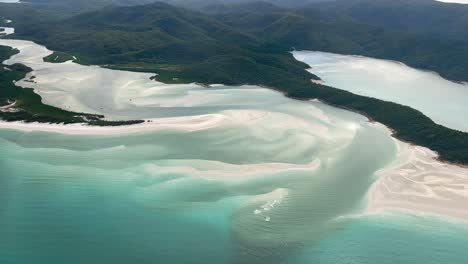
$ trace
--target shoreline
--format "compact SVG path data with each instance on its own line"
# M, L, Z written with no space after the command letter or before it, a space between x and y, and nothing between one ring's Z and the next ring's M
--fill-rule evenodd
M405 213L425 217L433 217L448 221L457 220L468 224L468 209L466 205L468 201L468 167L440 161L437 153L425 147L419 146L399 140L392 135L392 130L379 122L371 122L375 126L384 129L389 132L397 147L396 158L389 164L375 173L376 177L367 193L367 205L363 215L386 215L390 213Z
M398 148L396 158L387 166L376 172L376 178L368 190L367 195L367 205L362 215L386 215L390 213L406 213L426 217L436 217L449 220L460 220L468 223L468 211L465 205L468 200L468 167L459 165L439 162L437 153L429 149L402 141L394 137L391 129L378 122L368 119L373 126L383 129L391 136ZM89 126L85 124L57 124L14 122L0 121L0 129L11 129L29 132L41 132L58 133L68 135L115 135L139 133L162 130L196 131L216 127L229 118L221 114L151 119L142 124L114 127L105 127ZM315 161L305 166L294 166L290 167L286 164L270 164L266 167L284 170L305 169L311 169L320 166L320 162ZM253 168L242 166L243 174L249 175ZM235 169L230 174L235 175Z
M422 214L468 220L468 211L463 206L468 199L468 169L460 164L451 164L440 161L440 156L433 151L403 140L399 136L397 131L379 122L366 113L346 106L334 104L322 99L315 99L329 106L348 111L364 116L371 123L377 126L382 126L389 134L399 147L396 158L393 162L376 173L377 177L368 190L368 205L365 211L369 214L375 214L399 211L408 211L415 215ZM116 135L170 129L186 131L194 131L211 128L220 125L227 118L222 113L209 115L151 119L139 124L114 127L105 127L85 125L81 123L68 125L60 124L13 122L0 121L0 129L13 129L30 132L35 131L58 133L72 135ZM281 89L262 85L255 86L276 91L291 99L301 101L310 101L312 98L301 98L290 96L288 92ZM207 84L203 87L217 87L212 84ZM443 177L452 175L455 171L456 177ZM452 202L455 204L445 203L446 201Z
M295 97L288 94L287 92L277 88L264 85L258 85L254 84L246 83L235 85L231 85L200 83L194 82L189 84L195 84L205 88L215 88L221 86L256 86L274 91L280 93L284 96L291 99L305 102L313 100L318 101L329 106L348 111L361 115L367 118L369 123L379 124L383 126L391 132L391 137L405 143L409 144L413 146L419 146L412 142L401 138L398 136L398 132L394 129L383 124L375 120L371 115L361 111L344 106L336 104L334 104L318 98L311 99ZM442 159L437 151L430 150L437 154L435 160L445 163L465 168L468 168L468 164L459 163L448 161ZM114 126L99 126L90 124L82 123L74 123L74 125L82 125L85 127L100 127L115 128L132 126L141 125L141 124L126 125ZM1 124L5 122L10 123L24 123L24 120L10 121L6 121L0 120L0 126L0 130L3 126ZM317 80L311 78L311 82L323 82L320 78ZM51 124L49 123L39 122L38 124ZM143 120L144 125L148 120ZM468 83L464 82L463 85L468 85ZM359 54L354 56L360 56ZM102 67L97 65L95 66Z
M226 116L219 114L209 114L211 115L189 116L165 118L148 119L143 123L139 124L116 126L99 126L87 125L86 123L64 124L58 124L34 122L28 123L20 121L15 121L11 122L5 121L0 121L0 129L4 129L19 130L25 132L42 132L57 133L69 135L113 135L137 133L162 130L170 130L195 131L207 129L217 126L224 122Z
M428 73L444 79L451 82L458 84L464 85L468 87L468 82L463 80L455 80L444 77L442 74L434 70L423 68L416 67L406 63L392 59L381 58L375 57L370 57L365 55L353 54L346 54L330 52L315 50L316 51L306 50L293 50L295 51L290 53L294 56L294 52L317 53L322 53L343 56L347 56L356 58L367 59L371 59L380 60L388 62L393 63L413 69ZM312 67L311 67L306 70L312 70ZM315 74L311 72L311 73L315 75Z

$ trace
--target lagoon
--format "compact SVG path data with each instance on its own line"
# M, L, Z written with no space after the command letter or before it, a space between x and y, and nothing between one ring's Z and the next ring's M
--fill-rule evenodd
M468 100L468 85L447 80L435 73L412 68L398 62L371 58L359 56L343 55L331 53L310 51L296 51L292 53L297 60L307 63L311 67L310 71L322 79L327 85L352 92L359 95L368 96L409 106L420 111L437 123L453 129L468 132L468 108L466 104Z

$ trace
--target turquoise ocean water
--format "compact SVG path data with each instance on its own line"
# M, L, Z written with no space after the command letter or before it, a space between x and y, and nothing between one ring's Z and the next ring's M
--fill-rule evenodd
M367 192L376 178L376 172L396 160L398 147L387 130L369 123L365 117L316 102L301 102L288 99L279 93L253 86L204 88L194 85L168 86L151 81L148 74L122 72L71 64L48 64L40 59L49 51L31 42L0 40L0 44L14 46L22 51L13 61L22 62L33 68L38 91L48 103L78 111L98 111L115 118L151 118L213 114L223 115L223 121L213 127L194 131L172 129L117 135L73 135L0 129L0 264L165 263L267 263L331 263L335 264L438 263L464 264L468 258L468 228L463 224L427 217L397 214L365 215Z
M324 150L315 152L324 162L318 171L286 171L267 173L258 172L253 177L243 180L227 179L221 175L227 164L204 164L203 160L209 159L234 164L248 164L274 161L278 150L272 150L269 143L262 149L261 140L250 135L240 136L240 128L229 127L197 132L166 131L119 136L77 136L38 132L0 131L0 263L190 263L461 263L465 263L467 255L468 229L462 225L428 218L402 215L368 216L358 215L365 200L365 193L372 181L374 171L386 163L385 158L391 159L393 144L380 130L364 126L345 149L328 152ZM289 190L285 198L260 198L278 188ZM224 143L234 136L241 146L244 140L253 146L249 149L245 144L241 151L235 144ZM197 173L169 168L176 166L189 166L202 170ZM282 200L267 211L260 208L274 200ZM206 171L216 171L214 178L204 178ZM380 147L366 149L365 144L380 144ZM256 209L262 210L261 215L254 214Z

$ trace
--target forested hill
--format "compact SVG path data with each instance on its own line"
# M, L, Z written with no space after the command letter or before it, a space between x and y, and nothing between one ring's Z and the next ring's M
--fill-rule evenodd
M301 9L277 11L279 10L252 8L248 9L240 6L227 9L219 8L213 15L220 21L235 28L241 29L261 37L266 40L287 47L294 47L298 49L317 50L348 54L355 54L400 61L417 68L435 71L448 79L462 81L468 80L468 41L465 37L468 31L464 28L468 25L468 5L457 5L441 3L430 0L349 0L309 5Z
M205 60L227 61L217 56L251 57L253 51L263 53L274 47L283 52L289 51L293 46L297 49L320 50L348 54L358 54L401 61L415 67L436 71L445 77L454 80L468 80L468 43L461 37L448 39L439 36L444 33L434 27L425 29L421 26L410 26L411 19L399 19L393 8L384 8L390 5L407 13L420 14L414 9L435 10L427 13L426 20L438 20L446 28L456 31L464 26L462 13L467 9L463 6L452 12L453 5L436 3L429 0L406 0L408 4L402 4L402 0L391 1L385 0L346 0L311 5L307 8L293 9L286 9L264 2L251 2L244 4L213 6L202 13L159 3L142 6L106 8L59 21L36 23L34 15L18 19L17 30L19 36L33 39L56 50L72 52L81 57L83 63L110 64L143 64L147 67L156 68L163 64L198 63ZM444 8L444 16L452 18L457 27L442 19L437 10ZM370 21L370 15L373 11L379 14L378 21ZM418 25L424 24L422 15L414 15ZM401 21L401 26L394 25L395 21Z
M155 3L146 6L124 7L110 7L77 16L57 22L43 23L17 23L17 37L29 38L45 45L54 50L72 53L78 57L81 63L106 65L110 67L123 67L155 72L174 71L178 73L185 73L202 78L207 82L232 84L245 83L258 83L258 76L273 77L277 75L307 79L314 77L305 71L306 65L297 62L284 50L272 54L267 48L263 48L263 42L254 35L233 28L203 14L162 3Z
M345 1L337 1L325 2L315 5L310 5L309 8L302 8L302 13L307 14L314 10L318 10L322 13L331 16L347 16L357 21L386 28L416 33L430 34L440 37L468 41L468 5L444 3L432 0L347 0Z
M72 6L76 8L81 7L90 7L94 6L96 8L113 5L131 6L132 5L142 5L152 3L158 0L30 0L26 2L32 3L45 4L56 4Z
M259 0L78 0L30 0L26 3L39 4L43 4L59 6L68 9L69 7L78 8L85 10L91 10L113 5L116 6L131 6L148 4L156 2L164 2L173 5L195 10L205 10L205 9L215 5L220 6L226 6L238 4L243 4ZM341 1L339 0L263 0L263 2L270 3L280 7L290 7L288 8L302 7L309 4L336 1Z
M229 7L230 5L243 4L254 2L261 2L256 0L163 0L163 1L173 5L175 5L192 9L199 10L209 11L210 7L215 6L220 6ZM272 4L279 7L284 7L293 8L302 7L310 4L327 2L336 1L347 1L345 0L263 0L262 2Z

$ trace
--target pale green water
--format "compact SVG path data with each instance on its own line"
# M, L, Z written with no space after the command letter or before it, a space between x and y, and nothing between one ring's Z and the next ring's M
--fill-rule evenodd
M374 171L391 158L393 143L382 130L363 125L355 133L349 129L350 137L321 140L311 135L295 136L301 132L288 128L269 131L242 125L235 125L194 132L165 131L124 136L70 136L37 132L0 131L0 143L2 150L0 158L1 196L0 254L6 263L36 263L38 258L48 263L127 263L131 262L148 263L160 262L183 263L249 263L253 260L270 262L279 257L285 258L301 244L327 235L330 231L328 223L340 215L354 212L359 208ZM257 172L251 178L234 180L236 175L222 176L228 165L207 163L215 160L231 164L258 164L270 162L283 162L306 163L318 157L323 163L318 170ZM269 193L279 188L287 189L288 193L284 198L272 194L263 198L256 196ZM372 150L362 150L364 145L372 141L381 146ZM262 205L274 203L275 199L281 202L268 211L260 209ZM192 173L176 167L196 167L202 172ZM354 114L342 113L353 121L363 119ZM332 120L341 125L341 120L331 116ZM263 211L261 215L253 213L257 208ZM337 111L318 104L332 113ZM302 104L306 107L315 108L312 104ZM361 148L361 156L354 155ZM216 171L212 177L209 171Z
M423 218L361 217L345 219L339 217L359 213L367 189L371 183L373 172L384 165L394 154L394 144L383 131L363 124L352 137L342 141L335 139L309 146L309 140L299 143L267 140L273 134L266 131L256 135L246 127L230 126L195 132L164 131L123 136L71 136L37 132L0 131L0 263L222 263L465 263L468 230L446 223L440 223ZM232 180L237 175L223 176L223 170L228 170L228 165L206 163L210 161L219 161L231 164L254 164L279 161L305 163L314 158L320 158L322 165L317 171L307 170L255 173L252 178ZM358 117L320 105L336 121L332 114L341 114L351 119ZM288 189L286 196L271 195L263 198L259 195L271 192L279 188ZM188 166L198 168L202 172L191 173L175 167ZM281 202L271 207L276 199ZM262 214L254 213L257 208Z
M437 74L412 68L397 62L358 56L343 55L323 52L301 51L294 51L294 56L297 60L307 63L311 67L310 71L318 76L328 85L357 94L376 98L409 106L420 111L437 123L453 129L468 132L468 85L457 83L444 79Z
M284 98L281 94L257 87L204 88L193 85L169 86L149 81L147 74L121 72L69 64L55 65L38 61L47 50L29 42L0 40L0 44L17 46L22 52L10 62L24 62L33 68L39 91L48 103L77 110L92 110L120 118L181 116L219 113L227 119L213 128L197 131L169 130L109 136L68 135L0 129L0 264L113 263L389 263L465 263L468 231L460 225L438 222L429 219L397 216L379 218L361 215L366 203L366 193L375 178L375 172L395 160L397 146L386 130L367 123L364 117L315 102L300 102Z
M374 217L362 219L352 219L332 235L317 243L308 246L289 261L289 263L373 263L390 264L399 263L404 264L423 263L427 264L450 263L466 263L466 236L468 232L468 228L448 225L442 222L410 216L389 216L387 217Z

